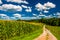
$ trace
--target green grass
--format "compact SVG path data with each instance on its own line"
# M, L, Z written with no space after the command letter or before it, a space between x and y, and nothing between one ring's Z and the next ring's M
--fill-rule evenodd
M33 40L34 38L42 33L42 25L35 25L27 22L21 21L0 21L0 40L19 40L17 39L22 40Z
M42 33L42 30L36 30L35 32L28 34L25 35L21 37L15 37L8 40L32 40L37 37Z
M42 34L43 30L44 29L42 29L44 25L46 25L46 28L52 32L56 37L58 40L60 40L60 26L52 26L44 24L45 23L36 23L30 22L18 21L12 21L14 20L11 21L7 20L9 21L4 21L0 20L0 40L3 40L1 39L6 40L4 39L9 40L32 40L36 38L41 34Z

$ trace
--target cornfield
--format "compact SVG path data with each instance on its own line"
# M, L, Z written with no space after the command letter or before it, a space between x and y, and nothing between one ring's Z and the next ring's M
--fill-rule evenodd
M41 26L35 25L33 25L26 22L20 21L0 21L0 40L5 40L15 36L19 36L31 33L41 28L39 27Z

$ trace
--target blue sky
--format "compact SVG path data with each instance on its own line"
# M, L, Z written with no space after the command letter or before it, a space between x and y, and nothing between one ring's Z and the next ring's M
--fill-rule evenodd
M0 0L0 19L8 19L6 20L15 19L13 20L18 19L33 19L45 17L47 18L56 17L60 18L60 4L59 6L60 2L59 0Z

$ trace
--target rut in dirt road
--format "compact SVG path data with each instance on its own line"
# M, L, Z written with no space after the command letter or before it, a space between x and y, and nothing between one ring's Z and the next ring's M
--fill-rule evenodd
M45 28L45 24L43 28L43 33L38 37L33 40L57 40L57 39L49 30Z

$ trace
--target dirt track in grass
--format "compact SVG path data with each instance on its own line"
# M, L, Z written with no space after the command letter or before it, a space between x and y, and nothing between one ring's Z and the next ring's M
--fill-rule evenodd
M45 24L43 27L43 33L41 35L34 39L35 40L57 40L57 39L49 30L45 28Z

